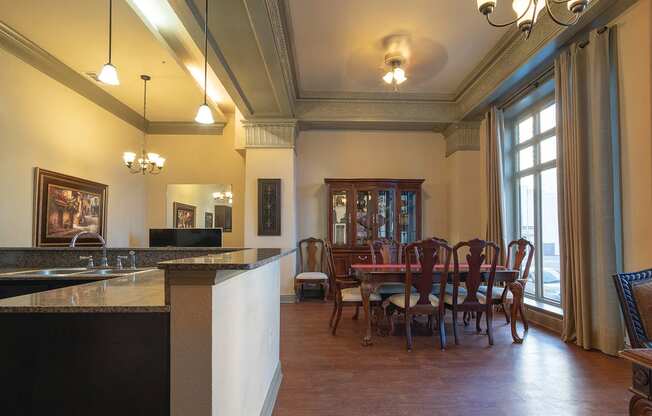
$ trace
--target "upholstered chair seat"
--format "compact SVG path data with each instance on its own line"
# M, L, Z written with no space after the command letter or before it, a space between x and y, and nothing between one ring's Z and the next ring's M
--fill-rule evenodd
M321 272L302 272L297 275L295 279L302 280L327 281L329 276L325 273Z
M387 284L383 284L378 287L378 293L382 295L391 295L400 293L403 294L404 292L404 284L400 283L385 283ZM415 292L417 291L414 287L411 291Z
M505 289L504 287L493 287L492 294L492 298L495 299L500 299ZM486 296L487 288L486 286L480 286L478 289L479 294ZM506 298L510 303L513 299L513 295L511 291L507 289Z
M353 287L351 288L346 288L341 290L342 298L343 302L361 302L362 300L360 289L359 287ZM381 299L380 295L376 293L370 293L370 301L380 301Z
M405 309L405 296L404 292L399 294L394 294L388 298L389 302L401 308ZM412 308L417 304L420 295L418 293L410 294L410 308ZM437 307L439 304L439 298L431 293L428 298L432 306Z

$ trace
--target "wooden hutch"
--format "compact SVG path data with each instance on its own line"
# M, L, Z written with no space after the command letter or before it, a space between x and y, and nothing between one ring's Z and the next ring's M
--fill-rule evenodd
M406 244L421 239L422 221L422 203L421 186L424 179L325 179L328 195L327 220L328 228L328 239L332 242L336 273L339 278L347 276L351 264L360 263L371 263L371 259L368 242L378 239L391 239Z

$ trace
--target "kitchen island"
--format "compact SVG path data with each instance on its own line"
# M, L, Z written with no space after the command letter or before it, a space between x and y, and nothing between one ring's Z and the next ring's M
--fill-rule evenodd
M279 355L279 284L282 262L294 261L293 250L271 249L244 249L158 263L161 270L144 271L110 279L0 300L0 365L4 376L0 382L0 401L12 415L50 414L137 415L145 414L200 415L250 415L271 414L281 378Z

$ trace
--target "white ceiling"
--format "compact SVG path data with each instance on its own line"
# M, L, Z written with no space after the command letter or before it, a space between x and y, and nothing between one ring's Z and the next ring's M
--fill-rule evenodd
M405 34L410 41L410 56L405 69L409 79L400 86L400 92L428 95L438 98L454 95L466 78L507 31L489 26L477 9L475 0L287 0L296 73L300 91L303 95L336 94L353 96L360 93L386 93L393 90L380 79L386 70L384 66L385 47L382 41L392 34ZM512 18L513 12L509 4L502 2L495 14L496 20L503 21Z
M96 84L141 115L143 104L143 82L140 78L140 74L148 74L153 78L148 84L148 120L153 121L193 121L198 105L203 101L203 92L199 85L156 38L126 1L113 1L113 64L117 67L121 84L117 86ZM107 60L108 48L108 0L0 0L0 19L64 63L80 73L97 72ZM220 94L224 100L220 105L221 111L233 111L233 103L226 94Z

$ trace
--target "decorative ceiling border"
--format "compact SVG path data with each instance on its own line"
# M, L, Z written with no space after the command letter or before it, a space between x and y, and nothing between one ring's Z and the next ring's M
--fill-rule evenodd
M476 119L490 102L525 80L529 76L536 71L537 65L550 58L563 43L596 21L597 17L605 15L607 10L617 3L622 7L624 3L632 4L637 0L593 0L578 24L566 30L553 22L546 13L540 17L528 41L523 41L520 32L515 28L510 29L467 76L454 94L448 95L434 94L401 95L378 93L373 94L337 92L326 93L301 91L298 81L298 73L292 41L291 12L286 0L266 0L269 9L275 12L270 13L281 61L284 67L285 81L293 95L295 112L294 116L307 126L327 126L330 121L334 126L354 123L367 124L371 127L387 122L405 126L410 123L453 123L461 120Z
M127 123L148 134L221 134L226 122L219 122L209 128L196 128L194 133L190 133L193 129L189 126L196 124L191 122L156 122L144 120L142 116L131 108L108 93L98 86L94 82L82 75L0 20L0 47L34 68L89 100Z

